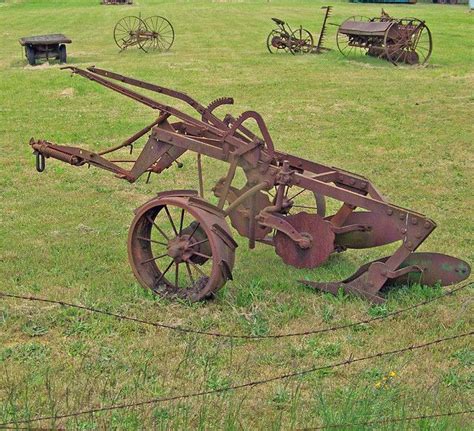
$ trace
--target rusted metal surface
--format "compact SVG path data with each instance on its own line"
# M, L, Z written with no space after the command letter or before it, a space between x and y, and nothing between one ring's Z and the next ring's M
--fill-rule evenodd
M30 65L35 65L38 59L43 58L47 60L52 59L56 59L65 64L67 60L66 45L72 43L72 40L61 34L49 34L45 35L30 36L19 38L19 44L25 48L25 55Z
M391 17L383 9L380 17L370 18L359 16L350 17L339 26L337 37L337 44L341 53L346 56L353 56L368 55L387 60L396 65L401 63L413 65L426 63L431 56L432 48L432 40L431 33L425 22L415 18L404 18L400 19Z
M135 275L142 285L163 296L199 300L210 296L232 278L236 248L229 222L241 236L246 237L251 249L257 242L272 246L285 263L300 268L313 268L325 263L333 253L397 243L398 247L392 256L363 265L354 275L340 282L323 283L303 282L314 288L335 293L340 289L362 296L373 302L383 302L380 290L395 283L415 279L424 283L451 284L467 278L470 273L469 265L460 259L436 253L414 253L437 225L424 215L389 203L367 178L335 167L325 165L280 152L276 149L264 120L257 112L247 111L237 118L227 115L218 118L214 109L234 102L232 98L218 99L205 106L184 93L93 67L86 70L68 67L73 72L156 110L158 115L155 121L120 144L96 154L82 148L59 145L43 140L31 139L30 143L37 158L37 167L41 172L45 167L45 158L54 158L76 166L92 165L112 172L119 178L134 182L144 174L151 175L158 174L175 165L181 166L183 154L196 153L198 190L174 190L160 193L137 210L130 229L128 246L130 262ZM228 163L228 170L215 185L206 184L202 157L208 157ZM194 116L137 92L129 87L137 87L168 96L186 103L197 112ZM115 156L116 152L129 151L140 137L149 133L148 139L137 156L124 161L123 156ZM340 202L340 207L331 214L326 215L325 197ZM258 134L247 127L250 122L257 123ZM216 205L209 203L209 194L214 193ZM237 187L243 177L246 183Z
M137 47L145 52L154 51L168 51L173 44L175 36L174 28L170 22L164 17L156 15L148 17L143 19L137 16L128 16L120 19L115 25L113 33L115 42L121 51L131 47Z
M277 27L270 32L267 38L267 48L270 53L289 52L294 55L312 53L319 54L330 49L324 46L327 26L327 22L332 12L332 6L324 6L325 13L320 33L315 44L315 38L310 31L301 26L294 30L285 22L277 18L272 18Z

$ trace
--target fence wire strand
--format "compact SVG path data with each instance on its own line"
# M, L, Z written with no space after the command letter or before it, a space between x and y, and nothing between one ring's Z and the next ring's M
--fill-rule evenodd
M35 418L27 419L11 422L0 423L0 427L15 424L20 424L31 423L40 421L66 419L83 415L128 408L134 408L148 405L187 399L209 395L211 395L258 386L273 382L301 376L327 369L331 369L386 356L394 355L417 350L445 342L451 341L474 335L474 330L472 331L430 341L422 344L412 345L399 349L377 353L357 358L355 358L351 355L347 360L332 364L314 367L267 378L210 390L182 394L166 397L154 398L137 402L118 404L51 416L39 416Z
M206 331L164 323L150 321L103 310L78 304L70 303L63 301L44 298L26 295L20 295L4 292L0 292L0 296L22 300L33 301L52 304L79 309L89 312L99 314L110 316L120 320L129 321L168 330L205 336L216 337L231 339L240 339L255 340L285 338L305 336L336 331L342 329L346 329L387 319L426 305L451 295L466 288L474 283L473 280L465 283L446 291L440 295L401 309L388 313L388 314L367 319L360 320L355 322L326 328L321 328L289 333L258 335L235 334Z

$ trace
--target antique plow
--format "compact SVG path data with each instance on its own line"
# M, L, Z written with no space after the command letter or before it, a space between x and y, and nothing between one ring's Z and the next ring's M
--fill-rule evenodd
M136 210L129 233L128 244L129 260L135 276L143 286L162 296L185 298L194 301L210 296L232 278L236 246L229 223L242 236L248 238L250 249L258 242L271 246L286 264L299 268L314 268L326 262L331 254L351 248L361 249L399 242L394 255L364 265L351 277L343 281L325 283L303 282L311 287L336 294L339 289L362 296L373 302L382 302L381 289L396 282L414 280L426 284L439 283L445 285L458 282L468 277L470 270L468 264L456 258L436 253L414 252L436 227L432 220L421 214L390 204L367 178L347 171L277 151L262 116L255 111L246 111L236 119L229 114L222 118L215 113L215 109L234 102L231 98L218 99L205 106L183 93L93 67L86 70L68 66L73 72L156 110L158 115L154 121L120 144L97 153L76 147L59 145L43 140L31 139L30 144L36 154L37 170L44 171L46 158L54 158L75 166L91 165L113 172L117 177L133 183L144 174L159 174L176 164L180 167L185 153L196 153L198 190L180 190L163 191ZM203 174L203 156L228 164L227 173L212 186L213 197L208 197ZM129 87L138 87L185 102L198 114L193 116L134 91ZM129 160L111 154L129 149L146 134L147 140L137 157ZM326 214L326 199L339 206L331 215ZM185 183L189 178L177 175L175 180L177 184ZM257 126L258 134L249 129L249 123Z
M371 18L354 16L349 18L340 25L336 36L338 48L343 55L353 57L363 55L367 55L387 60L396 65L402 63L413 65L426 63L431 55L432 49L432 40L431 33L425 22L415 18L405 18L399 19L389 16L383 9L380 17Z
M326 6L321 8L326 10L323 20L322 28L316 43L311 32L301 26L294 30L285 22L277 18L271 18L278 27L271 31L267 37L267 48L270 53L278 53L289 52L294 55L299 54L314 53L318 54L330 49L323 46L325 39L327 25L327 21L331 14L332 10L332 6Z
M146 52L151 50L166 51L170 49L174 41L175 35L173 26L166 18L159 16L151 16L145 19L135 16L128 16L119 20L115 26L113 32L114 40L121 51L131 47L137 47Z

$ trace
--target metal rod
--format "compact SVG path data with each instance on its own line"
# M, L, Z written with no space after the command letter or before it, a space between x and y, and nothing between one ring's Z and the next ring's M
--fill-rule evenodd
M227 207L225 211L224 210L224 215L227 216L237 207L243 202L251 196L262 190L263 190L269 187L267 182L261 182L251 188L241 195Z
M197 165L198 173L199 187L199 191L200 197L204 198L204 188L202 172L202 166L201 153L197 153Z

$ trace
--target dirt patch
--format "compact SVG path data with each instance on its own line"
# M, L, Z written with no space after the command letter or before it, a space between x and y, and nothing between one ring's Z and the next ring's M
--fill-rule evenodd
M74 88L67 88L60 92L60 96L63 97L73 97L75 93L75 92Z

